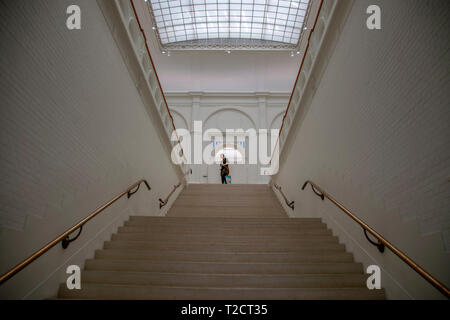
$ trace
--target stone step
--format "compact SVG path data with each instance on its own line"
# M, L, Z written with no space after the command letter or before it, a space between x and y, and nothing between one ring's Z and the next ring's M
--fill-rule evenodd
M145 225L149 223L153 224L158 223L168 225L173 225L178 224L187 225L191 224L196 225L202 225L217 226L227 225L234 226L238 225L255 226L276 226L280 225L289 226L299 225L306 226L316 225L320 224L323 225L322 219L310 218L300 219L296 218L280 217L250 218L217 217L166 217L144 216L131 216L128 222L134 222L141 223Z
M177 198L177 202L186 200L190 201L191 200L198 200L199 198L208 199L208 200L213 199L233 201L250 200L250 201L263 199L266 200L272 200L278 202L278 198L273 193L269 192L258 192L260 193L249 192L246 194L241 190L238 194L234 193L229 193L229 192L217 195L216 193L212 192L207 192L202 194L198 193L192 193L184 192Z
M212 251L217 252L281 252L301 252L306 248L312 248L319 250L343 250L344 246L336 241L332 242L318 242L314 240L310 241L301 240L294 245L287 245L283 243L269 244L264 243L258 244L247 244L199 243L167 243L143 241L109 241L105 242L104 247L106 249L140 249L138 248L157 250L188 251L193 251L208 252Z
M256 235L235 235L229 236L218 234L211 235L198 232L200 233L188 235L176 234L162 235L146 233L123 233L113 234L111 238L114 241L150 241L168 243L191 243L242 244L254 244L258 243L270 245L276 243L280 243L288 245L295 245L303 240L308 240L320 242L338 242L337 238L332 236L331 233L317 234L296 234L276 236L264 236L264 237Z
M191 274L181 273L128 272L122 271L108 271L84 270L81 284L95 283L155 286L178 287L205 287L228 288L238 287L251 288L359 288L365 288L366 284L367 275L361 274L292 274L275 275L257 274L203 274L195 273Z
M316 223L316 222L300 224L296 223L283 222L263 223L259 224L255 222L253 223L247 222L239 223L238 221L232 222L211 222L211 223L199 221L178 221L171 223L164 221L139 221L134 219L125 222L125 226L131 226L153 228L165 228L192 229L219 230L223 229L234 230L278 230L282 231L293 230L299 230L323 228L326 229L326 225L322 223ZM240 218L235 220L241 220Z
M186 236L199 234L204 235L243 236L277 237L285 236L289 237L301 234L318 235L332 235L331 230L327 229L323 226L311 228L302 227L292 228L284 227L286 228L245 228L244 226L240 228L224 227L213 227L191 226L187 227L181 226L167 226L163 227L153 226L126 226L118 228L118 233L136 233L153 234L157 236L173 234L178 235L186 235Z
M167 217L199 217L212 218L216 217L218 218L222 217L239 218L262 218L279 217L283 217L284 214L281 210L283 209L270 209L270 210L261 207L261 209L256 208L252 208L243 210L226 208L218 207L219 208L204 207L188 208L172 207L167 214Z
M226 207L230 208L237 207L245 207L243 208L253 207L257 208L259 207L263 207L280 208L280 203L274 198L261 197L259 198L242 198L238 199L218 197L203 197L199 199L194 197L190 198L185 197L177 199L175 206L188 206L201 207L205 206L220 207Z
M259 224L255 222L253 223L247 222L239 223L238 221L234 222L210 222L212 223L197 221L178 221L171 223L164 221L146 221L130 220L125 222L125 226L149 227L152 228L166 228L199 229L197 228L206 229L225 229L240 230L238 229L247 230L302 230L314 228L326 228L325 224L317 222L300 224L286 222L286 223L279 222L267 223L263 223ZM235 220L241 220L240 218Z
M314 251L310 250L302 252L292 253L238 253L204 252L189 252L167 251L160 251L141 249L142 250L130 249L109 249L105 250L96 250L95 259L130 260L169 261L188 262L243 262L288 263L346 262L353 262L353 255L344 251L318 250Z
M166 272L175 273L212 273L235 274L245 274L249 273L256 274L316 274L325 273L329 274L356 273L362 273L362 265L358 263L254 263L208 262L182 262L162 261L128 260L90 259L86 261L85 268L87 270L124 271Z
M145 300L153 299L158 300L266 300L324 300L328 299L333 300L378 300L384 298L384 290L369 290L365 288L259 288L210 288L174 287L150 286L117 285L105 284L85 284L81 290L69 290L63 283L60 287L59 296L64 299L100 299L111 299L115 300L120 299Z
M272 192L272 188L266 184L230 184L226 185L218 184L189 184L182 192L194 192L196 191L200 192L204 192L208 191L217 193L218 192L223 192L224 189L228 192L238 191L255 192L261 191L266 192Z

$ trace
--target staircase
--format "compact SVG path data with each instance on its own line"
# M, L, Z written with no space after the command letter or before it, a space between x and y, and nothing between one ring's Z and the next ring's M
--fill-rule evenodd
M266 299L384 299L384 290L368 290L362 265L353 261L353 257L337 239L320 219L310 218L295 219L287 217L271 189L266 185L190 185L180 195L166 217L132 216L104 246L104 250L97 250L94 259L87 260L82 275L82 290L67 290L65 283L60 286L59 299L203 299L233 300L238 299L268 300Z

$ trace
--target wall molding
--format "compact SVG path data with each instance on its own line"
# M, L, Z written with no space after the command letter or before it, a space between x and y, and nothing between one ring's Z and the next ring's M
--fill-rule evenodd
M232 106L232 105L257 107L263 98L268 107L282 107L286 108L290 95L288 92L166 92L166 96L169 106L186 107L191 107L192 103L196 102L201 107L218 106L227 105Z

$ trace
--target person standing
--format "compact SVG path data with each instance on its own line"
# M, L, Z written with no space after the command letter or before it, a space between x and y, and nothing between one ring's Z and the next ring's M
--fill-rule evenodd
M227 161L227 159L224 154L221 154L222 162L220 165L220 172L222 183L223 184L227 184L226 180L226 176L230 175L229 174L229 165Z

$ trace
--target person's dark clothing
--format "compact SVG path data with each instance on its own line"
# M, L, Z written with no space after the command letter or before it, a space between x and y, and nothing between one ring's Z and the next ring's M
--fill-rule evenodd
M225 166L221 166L220 171L221 176L222 184L227 184L225 176L226 177L228 175L229 171L227 162L227 158L226 160L225 156L222 162L222 164Z

